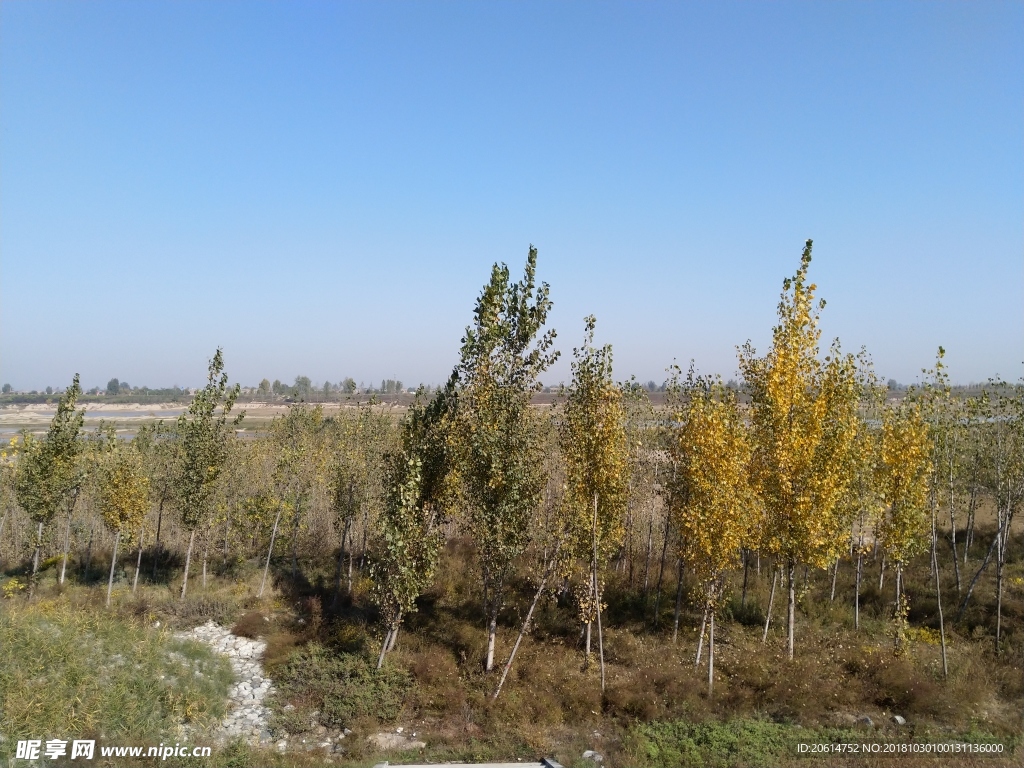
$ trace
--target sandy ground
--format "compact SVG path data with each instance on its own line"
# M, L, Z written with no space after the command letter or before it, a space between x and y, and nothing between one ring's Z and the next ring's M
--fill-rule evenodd
M181 403L149 404L121 404L87 403L82 406L85 410L85 428L96 428L101 421L115 424L118 430L133 430L145 424L160 420L173 421L186 409ZM25 428L34 433L45 432L55 413L56 405L38 404L0 406L0 434L12 435ZM246 416L241 427L250 429L263 426L277 416L285 414L290 406L281 403L247 402L236 405L236 410L245 410ZM322 404L325 414L356 407L354 402ZM380 404L378 408L398 413L405 410L405 406L393 404Z

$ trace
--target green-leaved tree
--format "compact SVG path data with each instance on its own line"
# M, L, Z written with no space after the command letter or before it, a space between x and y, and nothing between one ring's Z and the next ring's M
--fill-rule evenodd
M223 468L233 427L241 422L245 411L240 413L229 423L228 419L240 390L239 385L228 387L228 377L224 370L222 349L218 348L209 364L207 385L197 392L187 410L179 418L177 424L177 436L180 448L178 452L174 483L177 505L183 527L190 532L180 596L183 601L186 595L190 563L196 532L209 513L215 484Z
M81 434L85 411L75 411L76 402L81 393L78 374L74 375L72 384L62 394L46 437L41 441L27 437L19 459L15 482L16 493L19 504L37 525L37 535L32 570L33 588L39 564L44 526L60 513L66 516L62 566L58 582L64 582L70 539L70 522L84 477L80 460L83 450Z
M459 410L463 460L462 473L471 529L479 550L488 636L485 669L493 669L497 619L514 562L527 546L529 521L541 500L544 481L536 416L530 409L531 396L542 387L537 377L553 363L558 353L552 350L555 334L551 329L539 336L552 306L546 282L538 288L535 281L537 252L531 245L523 279L512 284L508 266L494 264L490 280L477 300L474 323L466 330L457 371L461 385Z

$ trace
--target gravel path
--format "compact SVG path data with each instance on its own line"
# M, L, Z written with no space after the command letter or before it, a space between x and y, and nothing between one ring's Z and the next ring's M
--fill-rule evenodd
M265 642L234 635L227 629L211 621L188 632L175 634L177 638L202 642L208 645L216 652L228 658L236 677L236 682L228 692L231 705L228 713L218 730L216 737L221 743L240 738L251 744L265 744L270 742L268 723L270 712L263 704L264 698L274 690L271 680L265 676L260 659L266 646Z

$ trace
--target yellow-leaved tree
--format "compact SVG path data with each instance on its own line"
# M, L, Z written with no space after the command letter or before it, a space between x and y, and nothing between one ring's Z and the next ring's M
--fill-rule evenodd
M679 535L679 553L703 589L709 630L708 693L713 691L715 614L722 595L724 574L739 565L741 548L748 544L748 535L754 527L756 501L749 480L751 449L746 427L733 390L727 388L718 380L694 376L692 371L681 391L681 404L674 416L678 426L671 442L671 456L676 468L672 512Z
M119 545L123 535L130 536L133 531L138 531L149 508L149 479L145 473L140 452L134 445L122 445L112 432L108 439L108 450L102 459L101 480L99 487L99 506L105 526L114 533L115 537L108 580L106 606L110 607L113 580Z
M887 559L896 565L896 577L894 619L894 647L897 655L903 652L909 606L904 593L902 574L904 565L914 556L924 551L930 540L928 497L931 449L928 426L917 403L905 399L901 404L887 408L883 418L880 455L878 465L878 484L887 509L879 525L878 531Z
M835 557L837 532L844 529L836 519L846 511L843 502L851 477L848 455L857 433L859 388L855 356L842 353L837 339L826 357L819 360L819 314L825 301L814 302L815 285L807 281L813 241L807 240L796 275L785 280L778 309L779 323L773 330L772 345L765 356L759 358L749 341L739 351L739 363L750 397L750 416L753 438L751 473L754 486L765 512L766 547L780 560L786 572L788 591L787 632L788 657L794 658L795 593L794 575L797 563L825 569Z
M581 617L586 627L586 661L591 656L591 624L597 620L602 690L605 686L601 601L602 565L621 545L625 534L624 519L628 494L629 449L622 389L614 383L612 376L612 352L609 344L599 348L592 346L596 318L587 316L584 346L574 349L573 380L568 392L560 432L560 440L566 467L566 490L563 501L572 534L571 545L575 559L589 564L588 586L578 595Z

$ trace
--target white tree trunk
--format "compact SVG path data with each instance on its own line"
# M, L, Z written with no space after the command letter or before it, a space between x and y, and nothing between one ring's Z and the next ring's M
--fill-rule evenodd
M281 507L279 506L274 522L270 544L268 548L268 552L260 588L256 597L261 598L263 594L267 577L274 544L281 515Z
M140 573L143 548L144 529L144 525L140 526L138 551L136 568L133 581L132 590L132 594L136 593Z
M108 586L106 598L106 607L109 609L111 602L112 587L116 563L119 543L121 533L119 529L116 533L115 538L108 580Z
M195 534L195 529L192 529L187 550L185 567L184 568L184 576L180 596L180 600L184 601L186 596L188 578L190 566L191 555L193 547Z
M777 567L773 569L773 578L768 607L766 613L766 619L762 639L762 644L766 644L767 635L769 630L774 600L779 573Z

